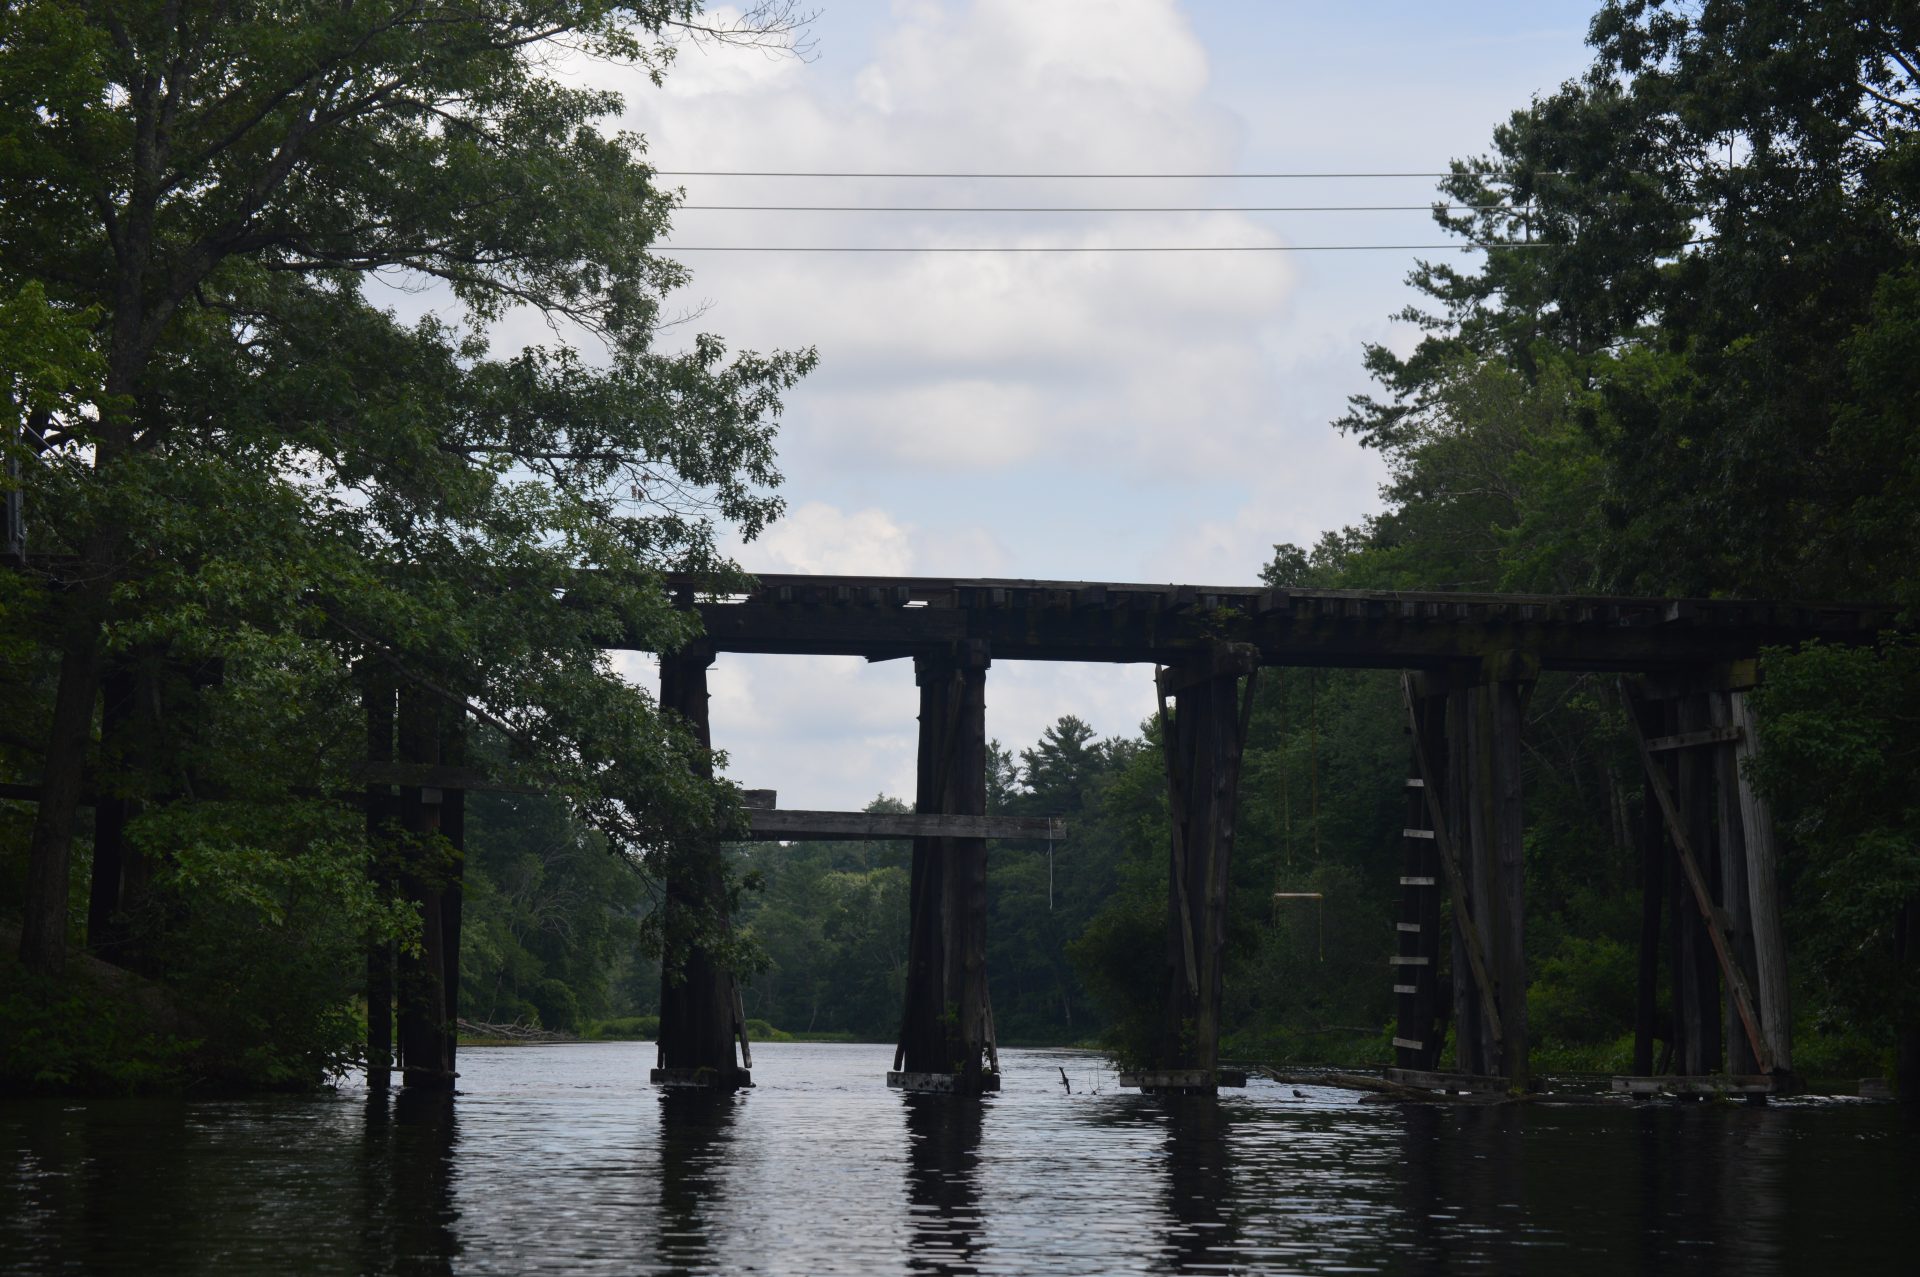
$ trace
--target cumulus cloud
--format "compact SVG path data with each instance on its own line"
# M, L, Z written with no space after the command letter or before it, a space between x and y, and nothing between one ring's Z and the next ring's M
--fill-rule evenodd
M743 566L758 572L826 574L905 575L911 571L913 556L908 529L880 509L865 509L848 513L821 502L806 501L793 508L750 547L738 551Z

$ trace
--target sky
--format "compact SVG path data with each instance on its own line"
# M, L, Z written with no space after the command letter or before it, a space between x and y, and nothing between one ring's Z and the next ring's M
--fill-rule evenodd
M1427 212L845 213L681 209L663 249L692 268L682 330L720 333L734 349L816 348L820 367L787 397L779 439L787 517L734 554L748 570L1251 584L1279 541L1306 544L1377 509L1382 464L1329 425L1368 383L1360 360L1368 341L1407 350L1417 333L1389 317L1416 299L1403 280L1424 252L877 254L690 251L710 247L1435 244L1443 241ZM1430 173L1485 150L1499 121L1585 68L1591 3L1296 3L1292 0L824 0L807 60L744 49L685 47L660 89L618 69L580 64L567 73L625 95L625 119L659 170L1069 174ZM882 793L911 799L916 701L909 662L723 655L711 672L713 739L742 785L779 790L782 807L853 809ZM1428 205L1432 178L1039 180L662 176L685 190L683 204L1023 207ZM1064 713L1081 716L1102 736L1133 734L1154 705L1150 668L999 663L987 675L988 733L1018 753ZM621 657L622 673L651 681L645 658Z

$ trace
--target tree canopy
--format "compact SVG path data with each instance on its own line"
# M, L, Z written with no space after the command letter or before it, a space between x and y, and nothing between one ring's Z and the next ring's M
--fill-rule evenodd
M711 23L696 0L632 3L260 3L221 7L32 0L0 15L0 296L8 312L5 392L20 428L5 441L24 505L28 555L8 577L4 619L22 703L7 743L9 766L40 790L19 893L27 965L57 971L69 936L71 847L84 790L110 774L122 797L142 804L135 840L166 864L210 838L250 850L252 869L306 852L278 813L347 789L363 744L351 714L354 669L385 669L484 721L505 747L497 762L555 792L620 855L659 853L669 829L717 828L729 818L731 790L695 778L692 739L612 669L606 644L673 651L692 631L660 584L667 569L731 570L716 548L723 527L750 538L781 510L773 441L782 395L813 365L812 352L732 353L711 334L659 340L682 268L651 253L677 197L654 182L641 138L608 128L622 100L556 74L566 59L601 58L657 83L688 37L791 45L799 27L786 5L761 5L737 23ZM143 697L144 746L93 729L101 680L140 666L201 670L218 689L192 704ZM500 337L517 314L543 316L557 339L520 350ZM392 286L438 301L407 321ZM217 808L227 813L217 835L179 822Z

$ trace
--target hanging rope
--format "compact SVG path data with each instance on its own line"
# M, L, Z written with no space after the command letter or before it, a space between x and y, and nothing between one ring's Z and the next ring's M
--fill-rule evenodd
M1324 964L1324 892L1275 892L1272 897L1276 903L1283 900L1300 900L1309 899L1316 902L1317 951L1319 961Z

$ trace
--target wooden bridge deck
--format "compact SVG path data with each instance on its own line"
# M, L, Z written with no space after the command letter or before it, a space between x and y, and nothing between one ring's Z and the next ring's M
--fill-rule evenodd
M1821 638L1858 644L1894 622L1891 607L1681 599L1314 590L1038 580L764 575L750 594L700 597L698 581L678 579L675 586L694 593L710 644L719 652L857 655L883 661L965 642L981 642L994 660L1176 663L1223 642L1251 645L1264 664L1360 668L1435 668L1506 652L1526 652L1546 669L1655 672L1754 657L1764 647Z

